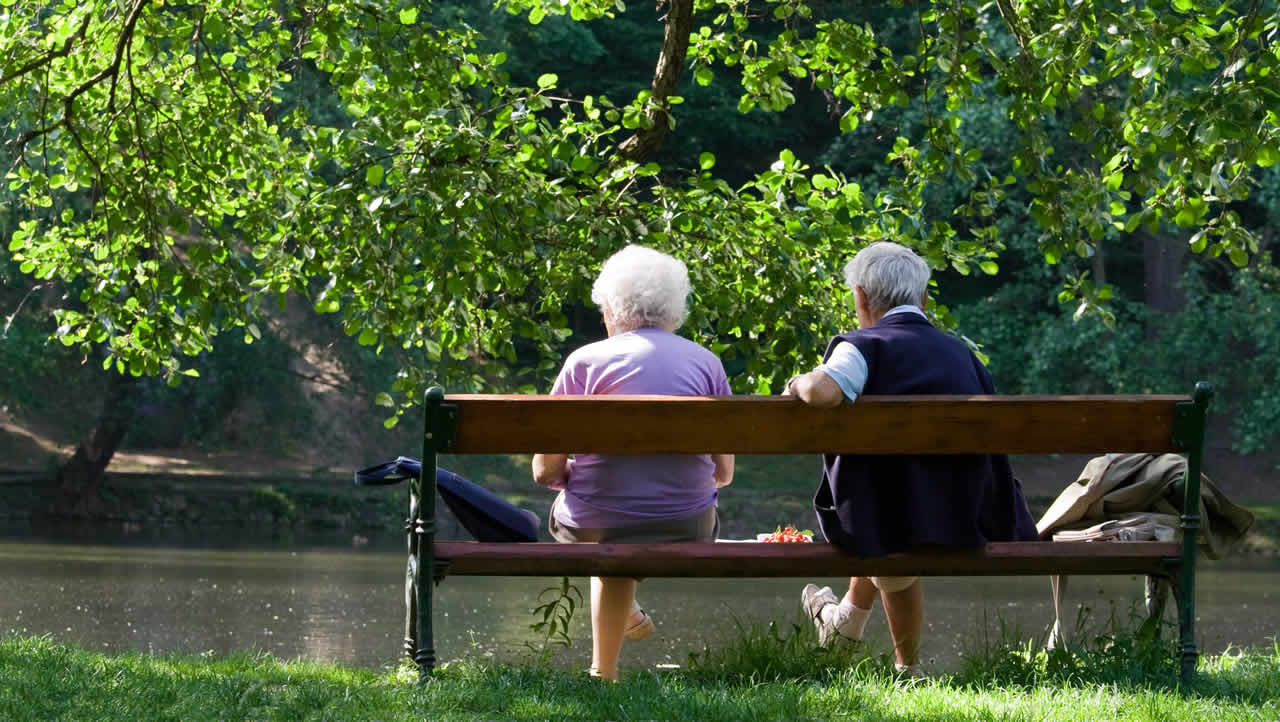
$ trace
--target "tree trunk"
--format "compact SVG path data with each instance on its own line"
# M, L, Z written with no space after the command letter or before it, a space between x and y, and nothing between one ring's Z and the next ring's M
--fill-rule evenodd
M81 442L72 457L59 468L45 507L45 513L50 516L90 517L102 511L101 491L107 466L123 441L133 419L137 403L138 377L110 372L108 389L98 421Z
M651 88L652 101L657 107L650 110L646 114L651 123L650 127L638 129L635 134L619 144L619 152L623 157L636 162L643 161L658 152L662 146L669 128L669 116L666 99L677 91L687 54L692 27L693 0L667 0L668 10L665 20L663 46L659 55Z
M1188 246L1184 239L1139 231L1143 244L1144 274L1144 299L1147 307L1162 315L1181 311L1185 303L1185 295L1178 285L1182 273ZM1148 324L1147 335L1150 339L1158 334L1158 322Z
M1095 284L1099 287L1107 283L1106 267L1104 249L1104 241L1101 238L1094 243L1095 252L1092 261L1092 265Z

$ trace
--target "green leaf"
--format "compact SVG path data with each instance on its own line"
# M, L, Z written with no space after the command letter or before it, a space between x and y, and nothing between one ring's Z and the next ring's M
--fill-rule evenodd
M856 107L852 107L843 114L839 122L839 127L842 133L849 133L855 130L860 123Z
M409 8L401 9L399 12L399 20L402 25L412 25L416 22L418 15L418 9L411 7Z
M559 81L558 75L553 73L546 73L539 76L537 80L537 86L541 89L547 89L555 87Z
M1249 258L1247 252L1243 249L1236 247L1229 251L1228 256L1231 262L1237 267L1243 268L1248 265Z
M365 176L366 183L370 186L376 186L381 184L384 176L384 170L382 166L378 165L372 165L367 168Z
M699 165L702 170L710 170L715 166L716 160L715 155L709 152L704 152L699 155Z
M535 7L530 11L528 19L529 23L536 25L540 24L545 17L545 11L538 7Z
M1131 72L1132 77L1136 79L1142 79L1152 74L1155 69L1155 60L1152 58L1146 58L1143 63L1134 68Z
M357 340L359 345L366 346L374 345L377 341L377 334L373 329L367 328L363 328L360 333Z
M832 190L838 188L839 182L835 179L821 173L817 173L812 176L811 181L814 187L820 190Z
M387 392L379 392L375 398L375 404L378 406L393 408L395 407L395 403L392 397Z
M1280 161L1280 145L1273 143L1260 147L1256 156L1256 162L1259 167L1270 167Z
M705 66L700 66L695 69L694 76L696 82L701 86L709 86L714 80L714 72Z
M979 266L983 272L989 275L996 275L999 271L999 265L993 261L984 261L979 264Z

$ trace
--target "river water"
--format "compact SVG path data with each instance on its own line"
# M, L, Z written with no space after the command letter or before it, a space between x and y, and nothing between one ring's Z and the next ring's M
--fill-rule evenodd
M339 662L375 668L396 662L402 645L404 551L396 540L337 539L291 543L283 548L223 539L203 549L133 543L94 544L0 537L0 634L47 635L56 640L102 651L224 655L244 651L265 651L282 658ZM623 648L623 666L644 667L685 664L690 654L717 648L747 629L775 623L788 631L802 620L798 597L805 580L690 580L654 578L641 584L640 600L658 623L658 635ZM962 655L1002 638L1042 639L1054 616L1047 578L926 578L927 624L924 653L942 668L955 666ZM438 659L485 658L516 662L531 658L544 642L530 627L541 591L558 585L559 579L450 577L437 588L435 622ZM1202 652L1218 653L1229 647L1272 647L1280 633L1280 563L1272 561L1206 562L1199 567L1197 640ZM1141 601L1141 580L1131 577L1074 577L1068 598L1071 608L1087 607L1094 627L1113 614L1127 620ZM556 648L552 658L568 666L586 666L590 655L589 617L585 609L574 616L571 649ZM872 647L888 648L884 617L878 609L867 630ZM840 589L841 579L811 580Z

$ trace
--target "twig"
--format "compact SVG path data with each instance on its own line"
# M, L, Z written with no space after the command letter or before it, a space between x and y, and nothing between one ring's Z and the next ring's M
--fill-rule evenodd
M252 108L240 94L231 79L222 68L220 63L217 58L213 58L215 52L208 46L202 34L198 39L212 58L211 64L223 80L224 84L239 103L245 112L252 112Z
M112 103L114 98L115 79L118 74L126 45L131 44L131 39L142 10L148 0L137 0L131 10L126 22L125 27L117 41L112 62L92 77L72 90L63 100L63 116L57 121L47 126L26 132L17 140L15 155L22 155L27 144L32 140L46 135L59 127L65 127L77 142L83 153L85 147L72 128L70 120L74 113L74 103L78 97L108 77L112 77Z
M55 59L67 56L76 40L83 40L93 14L91 10L86 12L85 16L80 26L75 33L67 38L61 47L51 51L16 70L11 74L0 76L0 84L6 83L43 66Z
M0 339L6 338L13 321L20 312L27 299L34 293L42 288L46 284L36 284L25 294L12 314L8 316L3 330L0 334Z

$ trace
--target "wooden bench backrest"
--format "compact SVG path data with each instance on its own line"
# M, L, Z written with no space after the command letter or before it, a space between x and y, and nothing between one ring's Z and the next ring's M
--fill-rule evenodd
M846 453L883 454L1179 452L1186 450L1178 439L1180 414L1191 411L1192 398L1185 395L1077 396L868 396L832 409L811 408L793 398L774 396L697 397L643 396L449 395L444 398L444 411L456 415L455 438L438 440L444 453L700 453L789 454Z

